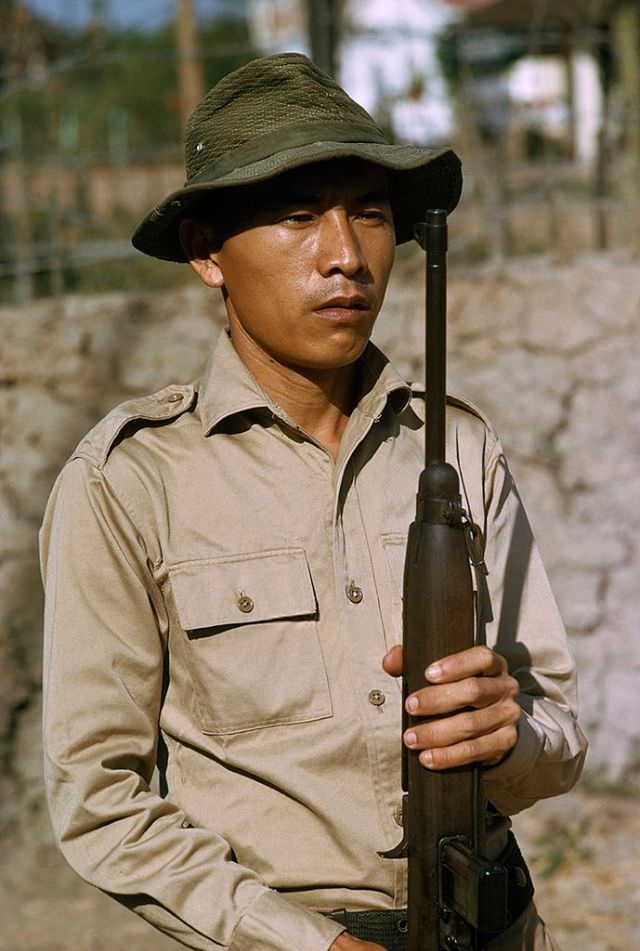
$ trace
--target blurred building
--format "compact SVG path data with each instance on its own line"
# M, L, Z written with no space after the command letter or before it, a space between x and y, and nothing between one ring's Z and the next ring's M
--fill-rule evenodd
M547 146L585 166L597 158L599 132L603 125L605 108L600 57L609 37L612 3L608 0L568 0L560 6L547 0L495 0L468 8L461 30L462 56L475 78L475 93L480 121L499 125L522 155ZM498 64L501 57L507 66L501 70L483 68L493 58Z
M343 4L339 58L341 83L350 94L392 131L396 139L427 143L438 142L450 136L454 121L453 107L437 56L437 38L443 27L460 16L460 6L436 0L346 0ZM251 0L249 7L251 35L255 46L264 54L287 50L309 53L307 16L305 0Z
M542 6L511 0L387 0L343 0L339 78L349 93L388 127L397 140L433 144L450 139L455 125L455 107L450 86L446 83L438 50L439 37L454 26L459 38L459 53L466 66L466 93L481 132L491 138L508 136L512 147L521 157L535 157L536 149L551 149L587 165L595 159L603 105L597 58L576 39L577 6L559 14L543 2ZM249 0L250 31L256 48L265 54L287 50L309 53L306 0ZM537 8L543 14L536 19Z
M532 149L536 140L556 145L558 154L567 153L581 165L589 165L597 156L598 136L603 120L603 98L596 59L586 51L577 50L571 53L568 63L561 55L524 56L508 71L507 84L511 115L510 128L512 139L520 142L520 152L527 153L527 146Z

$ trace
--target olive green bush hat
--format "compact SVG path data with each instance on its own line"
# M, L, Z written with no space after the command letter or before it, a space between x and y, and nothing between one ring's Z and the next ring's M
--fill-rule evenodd
M185 146L186 183L150 212L135 231L131 242L142 252L161 259L185 262L177 231L181 220L195 213L205 194L208 208L215 208L211 195L217 189L262 182L288 170L311 163L337 158L356 157L388 168L397 244L413 238L413 225L430 206L452 211L459 199L462 183L460 161L451 149L434 150L407 145L390 145L370 115L344 92L338 84L302 54L284 53L254 60L226 76L212 88L193 113L187 126Z

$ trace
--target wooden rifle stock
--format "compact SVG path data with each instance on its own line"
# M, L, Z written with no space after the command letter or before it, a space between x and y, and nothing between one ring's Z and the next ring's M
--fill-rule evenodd
M446 273L447 223L445 210L431 210L416 228L416 238L425 250L427 279L425 468L419 478L416 518L410 526L405 563L403 597L403 638L404 658L403 703L410 694L425 686L425 669L446 655L470 648L476 643L475 601L470 558L477 532L461 504L458 472L445 459L446 362ZM480 814L479 769L473 766L432 773L418 762L418 752L403 747L404 841L386 856L408 858L408 951L482 951L481 932L500 931L506 922L506 873L502 867L482 860L479 851ZM426 719L403 714L403 730Z

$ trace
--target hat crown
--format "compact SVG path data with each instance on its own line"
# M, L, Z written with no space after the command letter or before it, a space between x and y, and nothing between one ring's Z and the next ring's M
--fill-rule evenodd
M181 221L203 209L206 200L206 213L212 215L217 192L239 186L252 186L303 166L338 159L354 158L386 168L397 244L412 239L415 223L428 207L452 210L459 199L462 183L459 158L448 148L437 149L390 143L374 119L326 74L302 54L286 53L254 60L220 80L194 110L185 132L187 182L149 212L132 235L135 248L163 260L186 261L179 228Z
M185 164L188 183L225 155L259 137L280 132L286 135L286 128L298 127L302 124L323 122L364 125L382 136L382 132L367 112L344 92L339 85L305 56L294 53L285 53L254 60L227 75L212 88L191 115L187 127L185 141Z

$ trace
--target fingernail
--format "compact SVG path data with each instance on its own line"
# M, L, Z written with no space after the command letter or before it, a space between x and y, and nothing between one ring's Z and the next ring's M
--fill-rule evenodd
M423 765L427 767L431 766L433 759L433 755L431 751L427 750L421 753L419 757L420 761Z
M418 710L419 704L418 698L414 697L410 697L407 701L406 706L409 711L414 712Z
M405 741L407 745L412 746L417 743L417 735L413 732L407 732L405 735Z
M437 680L442 676L443 672L442 668L439 664L434 664L427 668L426 673L426 677L430 680Z

